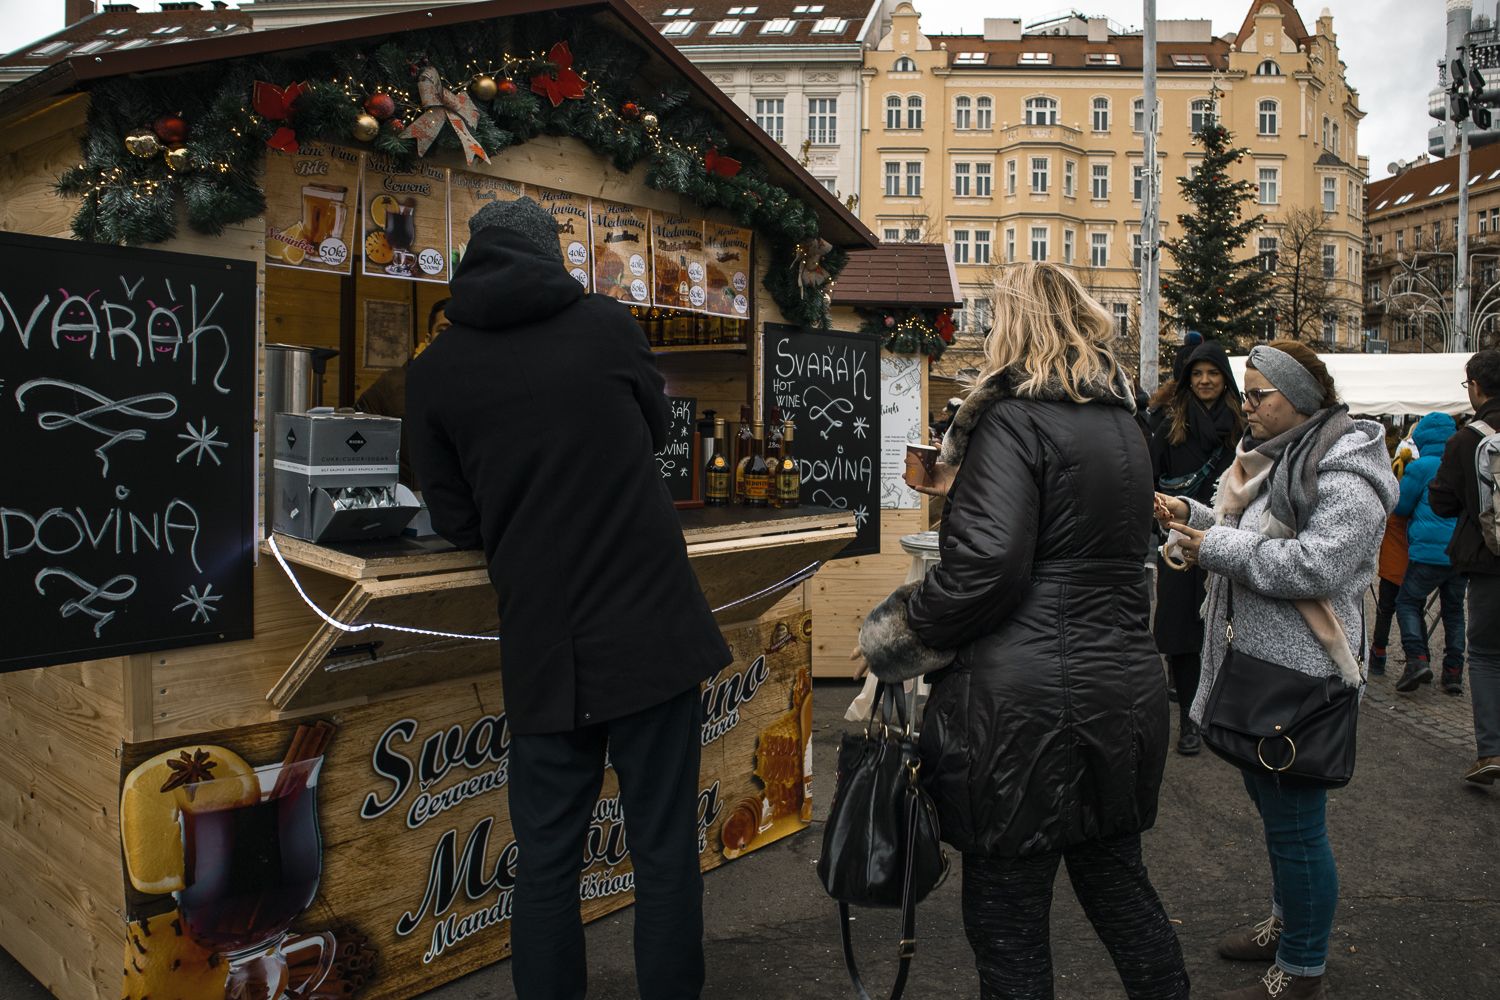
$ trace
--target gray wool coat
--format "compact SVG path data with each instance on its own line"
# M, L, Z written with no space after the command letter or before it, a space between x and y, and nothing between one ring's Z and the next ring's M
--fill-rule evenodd
M1303 598L1328 598L1358 659L1364 633L1364 592L1373 575L1387 516L1395 506L1400 488L1391 470L1382 427L1374 421L1358 420L1354 429L1335 442L1318 466L1317 504L1304 530L1296 538L1272 539L1261 533L1269 499L1264 488L1240 517L1215 526L1212 508L1188 499L1191 527L1207 531L1199 556L1199 565L1211 575L1204 608L1205 638L1202 654L1202 677L1190 714L1199 724L1225 652L1228 581L1234 581L1234 630L1236 647L1245 653L1319 677L1334 676L1339 670L1310 630L1293 602Z

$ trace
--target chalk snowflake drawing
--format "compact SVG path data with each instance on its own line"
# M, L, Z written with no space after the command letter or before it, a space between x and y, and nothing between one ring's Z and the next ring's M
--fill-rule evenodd
M212 583L206 585L200 594L196 584L190 584L187 593L181 595L182 601L173 607L174 611L189 607L192 607L191 622L209 623L211 614L219 610L214 603L221 600L224 595L212 594Z
M210 457L216 466L222 464L214 449L228 447L228 442L217 440L219 427L208 428L206 418L201 418L200 427L195 428L190 421L185 424L186 432L176 434L178 438L189 442L188 446L177 454L176 459L179 463L187 455L194 454L195 466L200 466L204 456Z
M864 527L869 518L869 513L866 505L861 505L854 509L854 515L858 529Z
M855 417L853 421L852 432L855 436L862 439L867 437L869 428L868 421L863 417Z

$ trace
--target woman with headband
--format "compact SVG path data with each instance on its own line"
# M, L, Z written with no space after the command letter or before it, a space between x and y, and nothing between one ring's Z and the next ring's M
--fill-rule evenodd
M1209 574L1201 684L1190 713L1199 724L1227 647L1226 626L1232 589L1235 650L1318 677L1338 676L1352 686L1363 680L1357 654L1363 639L1363 595L1373 573L1384 524L1399 494L1378 422L1351 419L1322 360L1306 345L1286 340L1253 348L1247 364L1243 405L1249 428L1211 506L1158 493L1157 510L1181 536L1181 557ZM1221 956L1233 960L1274 962L1256 985L1221 995L1221 1000L1306 1000L1325 997L1326 958L1338 893L1338 872L1325 825L1327 789L1281 781L1273 771L1243 773L1246 789L1262 817L1272 873L1272 913L1259 925L1229 936L1218 945Z

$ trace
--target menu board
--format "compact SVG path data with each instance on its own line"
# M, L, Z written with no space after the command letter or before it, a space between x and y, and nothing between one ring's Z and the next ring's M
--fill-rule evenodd
M652 212L653 304L664 308L703 310L706 300L704 249L704 224L702 220L670 214Z
M448 191L448 170L418 159L409 170L400 170L390 158L372 152L365 157L362 177L363 271L365 275L445 283L450 279Z
M839 555L843 557L879 552L880 516L880 422L879 341L873 336L827 332L769 323L765 327L764 399L768 408L776 407L796 425L794 456L799 460L804 502L853 512L858 536Z
M256 267L244 261L0 233L0 386L0 437L6 444L0 491L0 671L251 637L255 486Z
M469 221L482 207L494 202L504 203L517 200L526 194L526 187L523 183L472 172L453 170L450 174L449 189L450 211L450 266L455 269L465 253L470 237Z
M591 220L594 291L629 303L646 304L650 298L650 214L648 210L613 202L595 200L591 202Z
M529 191L537 201L552 214L558 225L559 244L563 259L570 273L587 291L590 287L590 237L589 233L590 205L588 197L546 188L533 188Z
M881 509L920 509L922 496L904 483L906 445L922 443L923 413L921 397L922 356L918 355L901 355L885 353L880 358Z
M296 155L267 150L263 182L266 200L265 219L265 249L267 265L342 274L351 273L352 261L351 247L355 238L361 159L360 152L326 144L302 143Z
M674 501L688 501L698 499L694 494L699 472L696 453L694 448L696 398L668 396L669 415L667 445L655 455L660 473Z
M738 318L746 318L749 308L750 253L753 230L710 222L705 224L704 254L706 265L706 292L705 311L710 314Z

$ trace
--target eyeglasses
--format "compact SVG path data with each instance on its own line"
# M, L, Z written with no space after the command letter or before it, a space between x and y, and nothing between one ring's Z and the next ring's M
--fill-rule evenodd
M1474 380L1471 379L1460 382L1460 386L1465 390L1478 383Z
M1272 387L1265 389L1247 389L1244 393L1245 399L1247 404L1253 404L1252 408L1257 409L1261 406L1266 398L1271 395L1281 391Z

